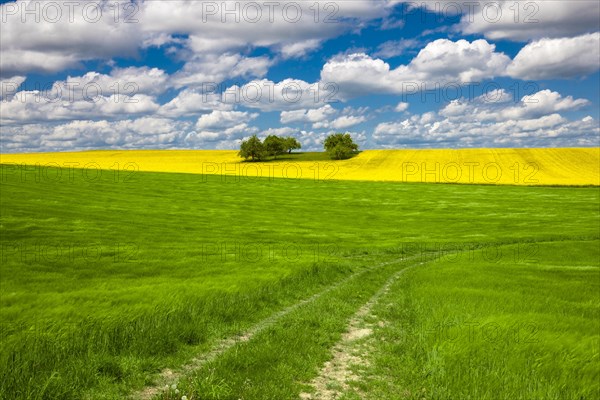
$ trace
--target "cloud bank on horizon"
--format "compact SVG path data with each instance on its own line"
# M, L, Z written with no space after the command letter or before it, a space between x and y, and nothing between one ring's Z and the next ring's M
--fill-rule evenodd
M307 150L321 150L324 137L333 132L350 132L363 148L555 147L600 146L600 4L597 0L570 2L548 1L435 1L411 2L396 0L296 1L102 0L0 1L0 148L2 152L56 151L95 149L234 149L249 135L278 134L296 136Z

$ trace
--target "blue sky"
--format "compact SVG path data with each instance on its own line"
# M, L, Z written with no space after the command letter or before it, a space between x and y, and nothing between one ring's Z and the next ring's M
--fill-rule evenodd
M332 1L260 2L162 1L112 1L1 2L0 80L2 85L0 109L0 143L2 152L164 148L233 149L247 136L276 134L296 136L307 150L319 150L328 133L350 132L363 148L426 148L598 146L600 138L600 3L596 1L480 2Z

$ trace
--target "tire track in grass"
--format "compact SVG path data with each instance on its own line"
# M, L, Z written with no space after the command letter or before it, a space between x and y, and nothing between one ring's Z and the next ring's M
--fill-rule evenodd
M318 376L313 379L309 384L313 389L315 393L301 393L300 398L304 400L331 400L336 399L350 388L349 383L358 379L357 375L352 371L352 367L366 365L367 361L364 356L368 348L368 344L361 340L370 336L373 332L371 324L367 323L366 317L371 315L373 307L382 297L388 293L391 287L404 272L421 265L426 264L430 261L413 264L393 274L375 294L353 315L349 321L346 332L341 339L333 348L333 358L324 364Z
M188 363L182 366L176 371L169 369L162 370L158 375L158 381L155 385L147 386L141 390L133 393L129 397L136 400L149 400L161 393L167 387L176 383L181 378L187 374L216 359L239 343L250 341L253 337L276 323L282 318L303 306L311 303L340 287L350 281L373 270L393 264L403 262L419 256L419 255L412 257L395 259L377 264L368 268L363 269L329 286L323 290L307 298L276 312L253 326L243 334L234 336L221 340L207 352L201 354L194 358Z
M141 400L149 400L163 392L165 387L178 382L181 378L194 371L200 368L204 365L215 360L232 348L238 344L250 341L255 335L260 333L272 326L284 317L290 314L301 307L314 302L323 296L331 292L352 280L367 273L386 266L407 261L413 260L420 257L428 256L435 257L445 251L432 251L426 255L424 254L418 254L408 257L395 258L389 261L383 262L361 270L327 287L323 290L307 298L274 313L270 316L257 323L241 335L235 335L217 342L209 351L201 353L196 357L192 359L189 363L185 364L175 371L167 368L161 371L158 375L158 382L133 393L129 397L130 399ZM433 260L411 265L397 272L398 276L403 271L433 261ZM346 259L363 258L363 256L346 257ZM376 295L378 299L383 293Z
M374 325L366 321L367 316L376 317L372 312L373 308L381 298L388 294L391 288L405 272L419 266L436 261L436 257L444 252L432 252L428 255L434 258L429 260L410 265L393 274L384 284L353 316L349 321L346 332L332 350L333 355L332 359L324 364L318 376L313 379L309 384L313 389L315 393L300 393L300 400L330 400L337 399L345 395L352 394L364 399L364 394L350 387L350 383L361 379L352 369L358 369L360 374L364 368L369 366L367 355L374 345L372 336ZM489 246L509 246L521 243L551 243L555 241L537 240L531 241L517 241L505 243L482 243L484 247ZM378 321L379 328L385 326L385 321ZM451 254L464 252L460 250L446 253ZM561 239L560 241L573 239Z

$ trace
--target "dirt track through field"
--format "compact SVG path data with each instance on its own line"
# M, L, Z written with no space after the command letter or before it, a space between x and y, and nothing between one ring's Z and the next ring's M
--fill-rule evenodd
M148 386L141 390L130 395L130 399L143 400L148 400L159 394L163 389L167 385L175 384L183 376L199 368L203 365L218 358L220 356L236 345L250 340L257 334L263 331L274 324L283 317L305 305L311 303L330 292L350 281L368 272L381 267L410 260L416 257L401 258L377 264L368 268L361 270L313 295L281 310L261 321L242 334L227 338L220 341L209 351L201 354L196 357L176 371L169 369L165 369L159 373L157 383L152 386Z
M421 262L409 266L393 274L384 284L350 319L346 332L342 337L341 341L334 346L332 351L333 355L332 359L324 364L318 376L311 381L310 385L316 393L301 393L300 398L304 400L314 399L323 400L335 400L345 391L349 389L349 382L359 379L351 368L366 365L367 361L368 344L363 340L371 335L373 326L366 321L366 317L371 316L373 307L379 301L381 297L388 293L392 285L405 271L427 263ZM380 325L385 322L379 321Z

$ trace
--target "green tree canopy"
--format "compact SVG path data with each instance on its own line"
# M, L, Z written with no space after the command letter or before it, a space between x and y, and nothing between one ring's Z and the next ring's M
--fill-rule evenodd
M264 143L265 149L268 156L276 157L278 155L282 154L286 151L285 146L285 139L272 135L270 135L265 138Z
M326 151L332 159L345 159L349 158L358 151L358 145L354 142L349 134L336 133L328 136L324 143L324 147Z
M246 160L249 159L253 161L261 161L268 157L276 157L287 152L291 153L292 150L301 148L299 141L292 137L280 137L273 135L267 136L262 142L255 134L250 138L242 142L238 155Z
M293 137L285 137L284 139L283 137L284 143L284 150L291 154L292 150L299 149L302 147L299 141Z
M245 159L251 158L253 162L254 161L261 160L265 158L267 154L265 146L256 135L254 135L247 140L242 142L241 147L239 152L239 156Z

